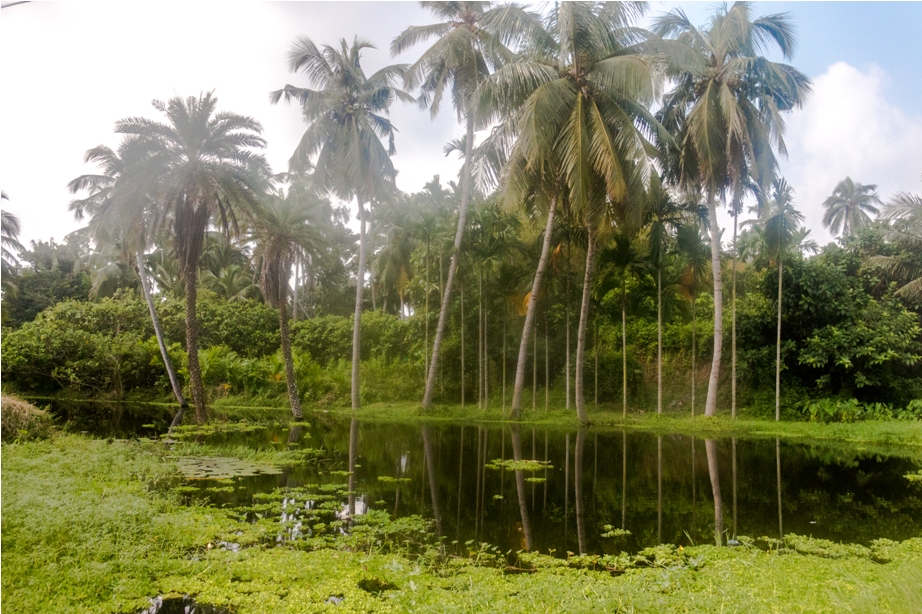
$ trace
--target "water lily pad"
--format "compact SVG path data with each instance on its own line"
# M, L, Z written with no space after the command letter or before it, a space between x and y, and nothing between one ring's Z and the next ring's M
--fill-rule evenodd
M283 471L275 465L257 463L230 457L181 457L177 459L177 466L187 479L223 479L261 475L279 474Z

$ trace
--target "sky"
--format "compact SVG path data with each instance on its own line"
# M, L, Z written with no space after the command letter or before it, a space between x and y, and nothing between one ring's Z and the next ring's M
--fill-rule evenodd
M9 198L2 206L22 219L21 241L61 239L80 226L67 210L69 180L96 170L82 161L85 151L100 144L116 147L120 139L113 132L115 121L130 116L158 117L150 101L214 91L221 109L254 117L263 124L267 158L275 171L283 171L304 129L298 108L284 104L271 105L267 94L288 84L306 86L303 76L288 72L287 54L296 36L333 44L359 36L378 47L365 52L362 63L368 73L389 63L412 63L424 47L419 46L391 59L389 42L406 27L435 21L417 2L163 2L33 2L1 8L0 21L0 186ZM788 158L781 160L781 171L795 191L795 205L805 214L807 227L822 246L832 238L822 226L823 201L846 175L863 184L876 184L883 200L900 191L922 193L922 2L755 2L755 15L790 12L800 41L791 64L810 77L814 92L804 107L786 114ZM396 133L398 188L416 192L437 173L444 182L457 176L461 162L442 153L443 144L464 134L449 104L435 119L415 106L396 103L390 113ZM649 18L680 6L696 24L704 24L716 6L709 2L650 2ZM730 218L724 214L719 223L726 228Z

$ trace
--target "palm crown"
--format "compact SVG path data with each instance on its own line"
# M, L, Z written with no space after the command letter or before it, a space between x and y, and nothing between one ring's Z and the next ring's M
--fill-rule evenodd
M854 182L850 177L846 178L837 184L832 194L822 203L826 210L823 219L823 223L834 235L848 234L872 221L869 214L877 214L881 202L876 192L877 186L873 184L866 185Z
M779 48L786 60L792 57L796 44L792 24L787 14L776 14L752 19L749 2L736 2L729 8L723 6L704 30L695 27L679 8L655 20L653 31L662 36L673 38L694 50L703 59L703 67L677 72L678 85L665 99L660 115L665 125L679 137L671 171L675 178L690 186L699 181L709 196L728 195L738 204L747 188L747 178L752 178L759 185L767 187L773 179L777 164L772 147L785 154L783 112L801 106L811 90L807 77L789 65L770 61L759 55L773 45Z
M410 96L395 86L406 68L399 65L388 66L367 77L361 66L362 49L375 48L370 43L356 39L350 46L343 38L338 49L329 45L318 47L311 39L301 37L297 40L289 55L289 66L293 72L303 72L314 89L289 85L270 94L270 102L297 100L302 106L303 117L308 126L289 162L291 171L303 172L313 164L315 184L344 199L350 199L355 196L366 202L375 198L381 181L393 182L396 172L389 156L394 154L394 127L386 117L389 108L395 99L412 100ZM387 139L388 145L386 149L379 139Z

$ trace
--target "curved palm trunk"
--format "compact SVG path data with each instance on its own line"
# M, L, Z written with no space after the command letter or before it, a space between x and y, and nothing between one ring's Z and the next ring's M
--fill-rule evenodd
M722 294L722 283L720 261L720 231L717 220L716 202L712 195L708 200L709 219L711 240L712 272L714 284L714 338L713 355L705 409L705 416L715 416L717 411L717 393L723 337L722 319L723 315Z
M189 266L184 273L186 292L185 314L186 318L186 334L190 381L197 423L202 424L208 420L205 402L205 397L198 354L198 325L196 313L197 289L197 267Z
M357 197L358 209L360 220L359 259L356 284L356 298L353 331L353 341L351 385L351 402L353 411L361 406L360 395L360 364L361 342L361 319L365 266L365 259L366 225L363 204L361 198Z
M595 237L590 227L588 234L588 241L580 317L577 338L576 367L575 379L576 395L576 408L579 421L584 424L588 423L588 417L585 405L584 392L584 367L586 343L586 334L588 323L591 286L594 275L595 245Z
M148 307L159 348L167 371L174 394L180 407L171 424L170 429L181 423L188 404L182 393L182 389L168 352L159 319L151 296L149 282L140 249L136 254L137 269L146 303Z
M776 422L780 420L780 381L781 355L780 351L781 339L781 335L782 297L782 274L783 266L781 253L779 251L778 288L777 332L776 347L776 363L775 418Z
M281 347L285 366L287 389L293 417L297 420L304 418L300 403L299 392L294 370L287 310L287 297L288 279L285 266L279 266L279 295L278 299L279 309L279 319Z
M452 256L450 263L439 315L422 405L423 409L431 408L434 393L439 356L442 342L447 323L452 288L460 257L461 245L466 225L466 218L471 189L471 164L474 129L473 118L469 115L467 122L465 156L462 181L461 201L459 207L459 215Z
M540 293L549 258L553 226L556 210L556 199L553 199L550 204L542 248L529 299L518 356L512 401L511 416L513 420L518 420L521 412L523 391L525 382L525 371L527 356L527 345L535 323L537 307L537 298Z
M533 550L533 538L528 510L524 471L516 468L515 473L516 487L523 532L525 543L525 549L529 551ZM523 458L520 427L513 424L511 436L513 451L513 457L518 467Z

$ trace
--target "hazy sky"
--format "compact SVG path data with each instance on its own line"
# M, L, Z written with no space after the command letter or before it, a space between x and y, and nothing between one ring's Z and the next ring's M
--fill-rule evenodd
M78 227L67 210L67 181L95 169L83 163L84 151L99 144L118 146L113 122L127 116L157 117L149 101L214 91L221 109L256 117L263 125L268 145L267 156L275 171L282 171L304 129L298 109L289 105L270 106L267 93L289 83L305 86L303 77L287 72L287 52L296 36L308 36L319 42L335 43L341 38L364 37L379 48L367 51L362 62L368 72L390 62L412 62L421 50L415 49L393 60L388 53L390 41L407 26L430 23L434 20L415 3L401 2L35 2L2 8L0 22L0 186L10 199L3 206L22 218L24 242L52 237L59 240ZM756 15L788 11L793 16L800 42L792 64L812 78L814 93L805 108L786 115L789 155L781 166L816 238L824 244L830 237L821 224L823 200L846 174L863 183L876 183L885 198L900 190L922 193L922 2L830 2L818 3L756 2ZM448 104L436 120L414 107L395 103L391 116L399 131L396 137L398 184L404 191L416 191L436 173L445 181L456 176L460 162L442 155L443 143L464 133ZM703 24L714 9L711 3L652 2L650 16L681 5L695 23Z

